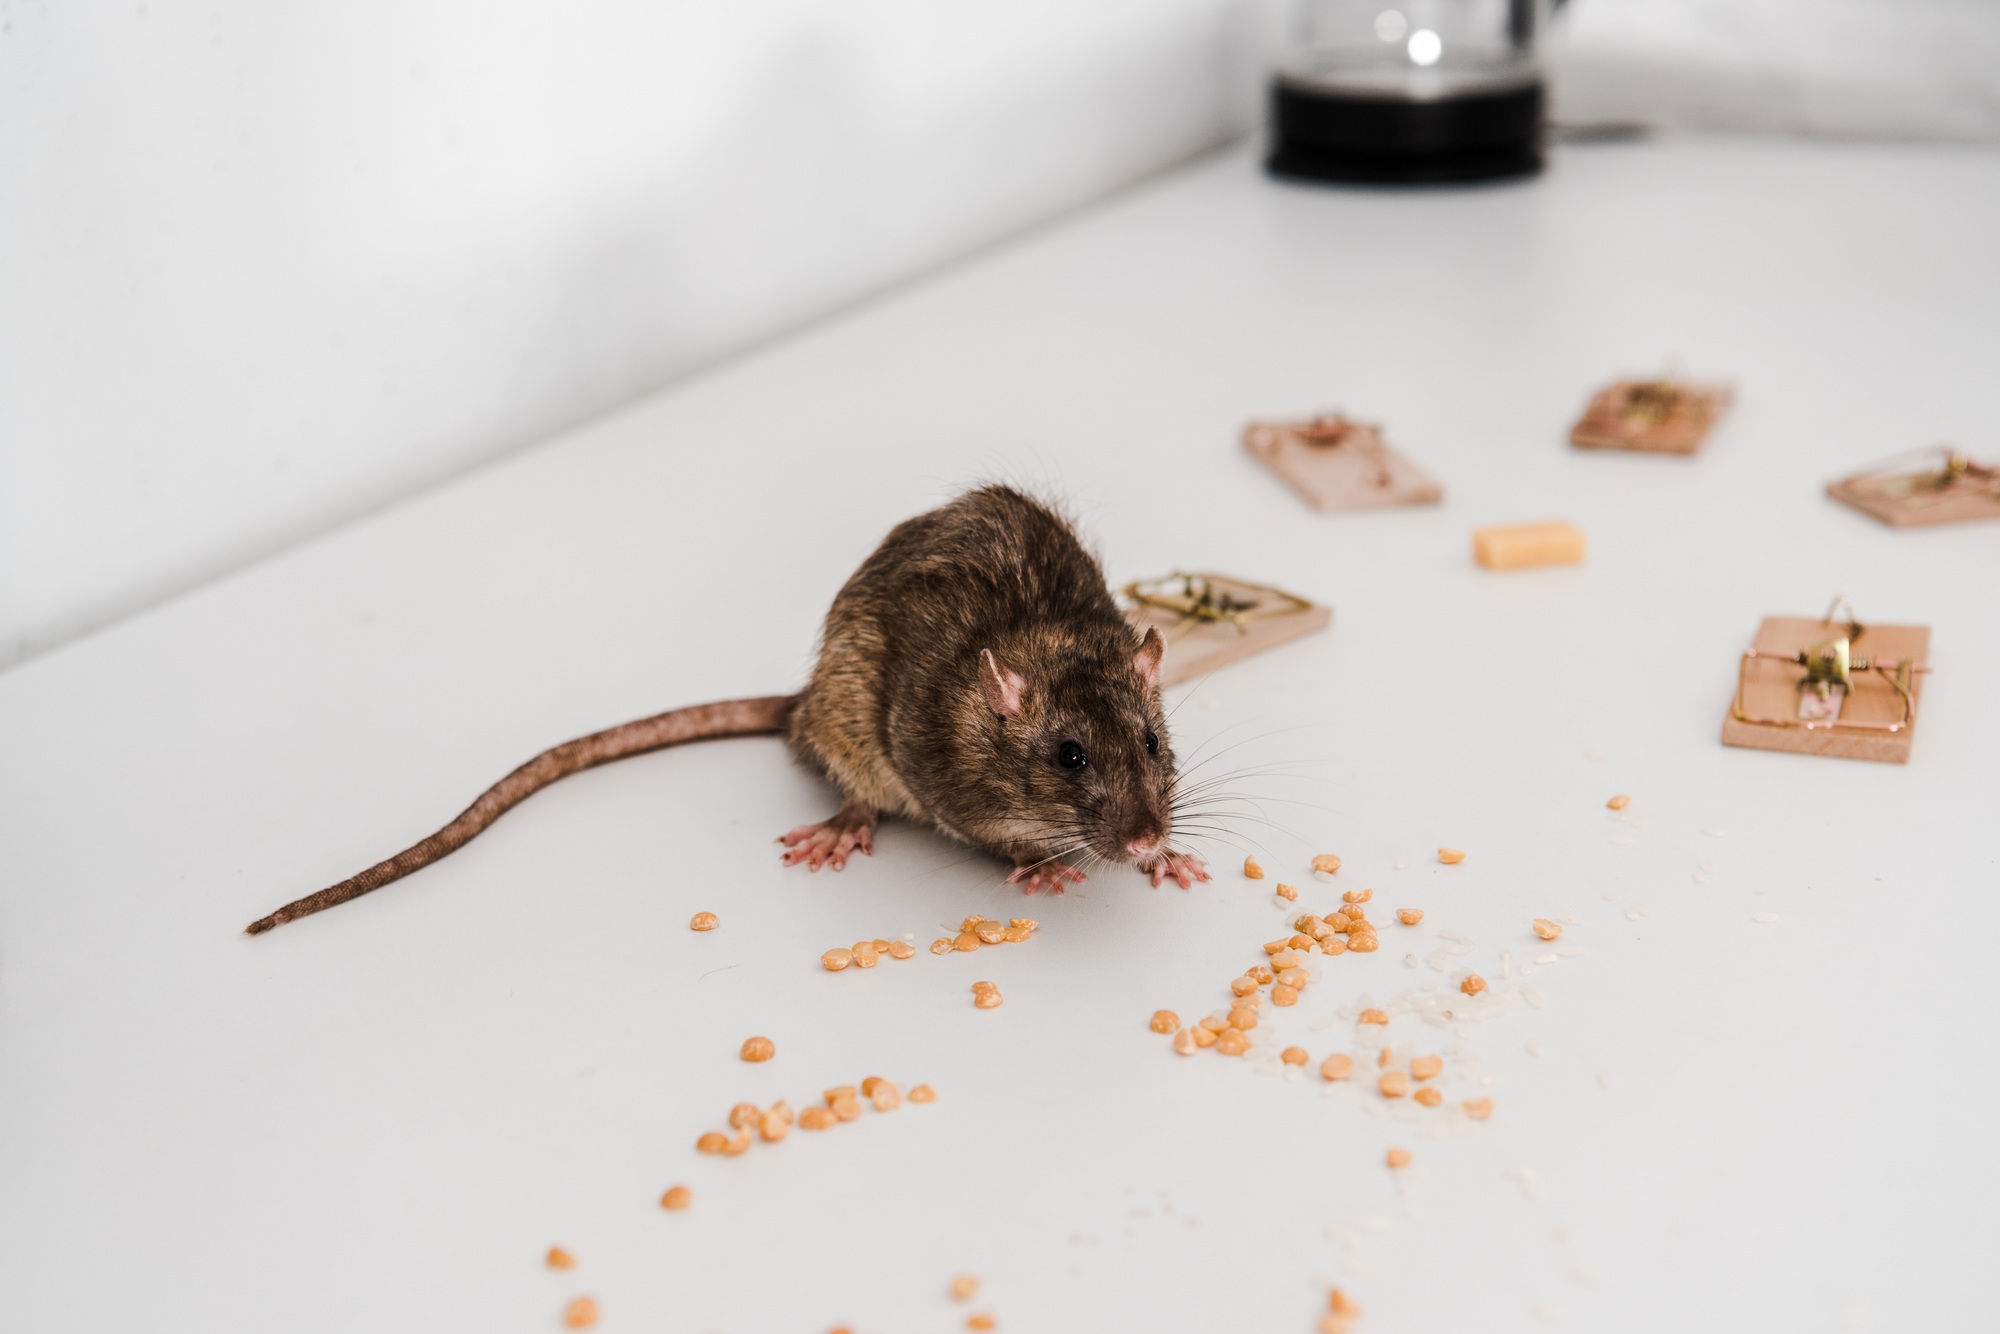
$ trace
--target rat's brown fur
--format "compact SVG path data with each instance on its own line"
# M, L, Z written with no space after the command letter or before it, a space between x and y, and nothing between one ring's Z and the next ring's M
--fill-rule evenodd
M527 796L570 773L648 750L709 738L784 732L795 755L828 775L846 799L835 819L788 834L786 860L841 866L850 850L868 851L872 822L883 813L922 822L1040 873L1028 885L1082 878L1058 859L1073 855L1139 863L1155 877L1207 878L1198 861L1166 852L1176 771L1155 679L1163 645L1156 632L1142 641L1118 612L1097 563L1055 511L1007 487L988 486L896 527L843 588L827 615L818 662L803 693L676 709L557 746L516 769L441 831L359 875L287 905L246 928L252 935L365 894L450 854ZM1064 742L1079 744L1089 759L1080 769L1060 764Z
M827 774L849 799L849 812L896 815L924 823L1025 865L1078 848L1111 860L1128 860L1127 840L1168 837L1174 765L1159 694L1134 664L1142 640L1119 612L1098 564L1055 511L1009 488L990 485L896 527L842 589L827 616L818 663L791 716L787 736L795 753ZM1024 707L1016 717L998 718L979 689L981 650L1025 680ZM1081 772L1060 768L1055 750L1073 739L1090 758ZM1149 729L1159 738L1158 755L1147 754L1143 738Z

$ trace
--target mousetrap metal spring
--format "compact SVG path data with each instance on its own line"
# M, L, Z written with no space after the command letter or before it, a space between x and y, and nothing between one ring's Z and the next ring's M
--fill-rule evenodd
M1912 509L1932 506L1961 495L1988 496L2000 501L2000 467L1978 464L1956 446L1942 444L1900 454L1847 480L1851 483Z
M1122 595L1139 605L1172 613L1180 618L1167 633L1170 639L1202 624L1227 624L1246 634L1254 623L1314 611L1315 604L1306 599L1275 588L1244 583L1215 576L1177 571L1163 578L1135 581L1121 588Z
M1854 654L1853 645L1867 633L1855 617L1850 600L1837 595L1821 622L1829 628L1844 627L1845 632L1810 644L1792 653L1750 648L1743 653L1731 715L1738 721L1756 725L1794 729L1886 733L1905 732L1914 722L1917 710L1911 686L1913 675L1932 670L1909 660ZM1760 662L1777 662L1803 670L1795 684L1798 695L1797 717L1790 718L1752 715L1745 706L1745 694L1753 682L1753 666ZM1846 698L1857 691L1857 683L1877 677L1888 684L1901 701L1901 716L1892 721L1850 720L1841 716ZM1835 620L1844 608L1845 621Z

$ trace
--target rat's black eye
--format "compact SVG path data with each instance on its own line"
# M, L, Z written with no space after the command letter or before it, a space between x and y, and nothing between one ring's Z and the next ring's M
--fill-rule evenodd
M1149 755L1158 755L1158 736L1149 728L1144 735L1144 744Z
M1085 751L1079 743L1072 741L1066 741L1060 747L1057 758L1061 766L1067 769L1079 770L1087 766L1088 760Z

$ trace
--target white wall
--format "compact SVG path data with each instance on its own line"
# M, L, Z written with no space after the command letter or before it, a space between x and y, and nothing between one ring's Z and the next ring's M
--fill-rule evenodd
M0 0L0 666L630 398L762 338L1218 143L1257 122L1262 44L1276 0ZM2000 138L2000 0L1575 0L1555 41L1556 113L1565 120L1639 120L1665 126Z
M1255 113L1245 8L1233 0L125 0L0 1L0 665L618 403L718 356L1239 134Z
M1854 137L2000 142L2000 0L1572 0L1552 49L1552 115L1569 123L1639 122L1657 127Z

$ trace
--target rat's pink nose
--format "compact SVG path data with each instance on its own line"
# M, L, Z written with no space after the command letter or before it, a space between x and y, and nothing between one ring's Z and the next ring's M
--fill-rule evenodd
M1148 857L1159 851L1164 841L1159 835L1150 837L1134 838L1127 842L1126 849L1133 858L1143 858Z

